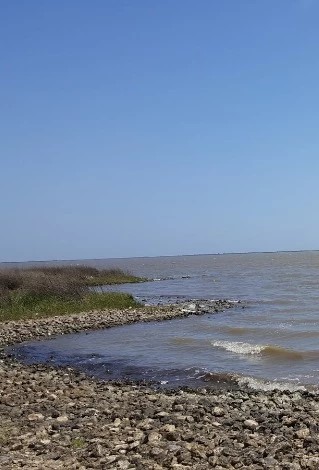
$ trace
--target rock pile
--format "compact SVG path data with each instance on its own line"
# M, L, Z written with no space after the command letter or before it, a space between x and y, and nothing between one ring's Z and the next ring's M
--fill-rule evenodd
M319 399L317 395L307 392L200 390L155 391L148 387L131 384L97 382L69 369L56 369L44 366L25 366L2 355L0 366L0 470L33 469L53 470L118 469L154 470L169 469L180 469L201 470L213 468L218 470L229 469L284 469L288 470L319 469ZM81 316L76 316L77 325L73 318L55 318L49 327L50 320L45 320L21 323L15 332L12 325L6 324L1 332L2 344L8 344L18 340L45 335L78 330ZM145 313L129 311L99 315L104 327L129 321L143 321ZM167 317L168 313L157 309L158 315L152 310L153 319ZM81 325L89 328L89 314L84 314ZM94 318L98 318L98 313L93 313Z

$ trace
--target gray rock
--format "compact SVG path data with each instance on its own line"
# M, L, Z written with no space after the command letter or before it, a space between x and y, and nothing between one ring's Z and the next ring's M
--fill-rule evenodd
M151 432L148 436L148 443L152 444L156 443L162 439L162 435L160 433L156 432Z
M309 437L310 432L308 428L301 428L300 430L296 431L296 433L295 433L297 438L300 439L305 439L308 435Z
M248 419L244 421L244 426L249 429L253 430L257 429L259 425L256 421L251 419Z
M28 420L31 421L43 421L45 419L43 414L39 413L32 413L28 415Z

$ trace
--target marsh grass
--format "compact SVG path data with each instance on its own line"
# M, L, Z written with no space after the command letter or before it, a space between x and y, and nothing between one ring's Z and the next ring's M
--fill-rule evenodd
M7 270L15 274L11 282L21 282L21 276L28 275L34 275L36 274L56 277L56 278L60 276L67 277L74 280L81 281L86 285L100 285L142 282L147 281L147 279L136 276L129 271L123 270L119 268L100 269L85 265L66 265L58 266L54 265L50 266L35 266L23 269ZM5 273L6 269L0 272L0 286L1 284L1 273Z
M122 282L138 282L142 279L118 269L102 270L86 266L56 266L32 267L25 269L5 269L0 271L0 320L20 319L88 311L99 309L136 307L140 306L130 294L107 292L92 292L89 286L94 286L106 284L114 284Z
M128 271L124 271L118 268L109 268L111 269L106 269L98 271L97 275L87 275L86 280L87 285L93 286L102 285L112 285L125 283L129 283L144 282L148 280L144 278L138 277L134 275Z

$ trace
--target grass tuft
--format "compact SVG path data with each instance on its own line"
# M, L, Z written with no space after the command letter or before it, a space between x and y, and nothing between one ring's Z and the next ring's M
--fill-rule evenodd
M82 449L86 446L86 442L84 438L82 437L76 437L71 441L71 445L73 449L77 450L78 449Z

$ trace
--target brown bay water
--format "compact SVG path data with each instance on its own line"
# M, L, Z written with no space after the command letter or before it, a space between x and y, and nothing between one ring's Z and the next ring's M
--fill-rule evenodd
M158 280L150 282L117 286L111 289L130 292L141 301L150 304L165 304L194 299L227 299L243 301L244 309L239 306L221 313L177 319L158 323L154 322L123 326L94 332L63 336L47 341L25 343L10 350L26 362L47 362L79 368L99 377L115 379L153 380L165 386L189 385L198 386L227 382L236 383L262 389L306 387L317 390L319 383L319 251L295 252L207 255L190 256L101 260L91 260L85 262L98 267L116 266L131 270L134 274Z

